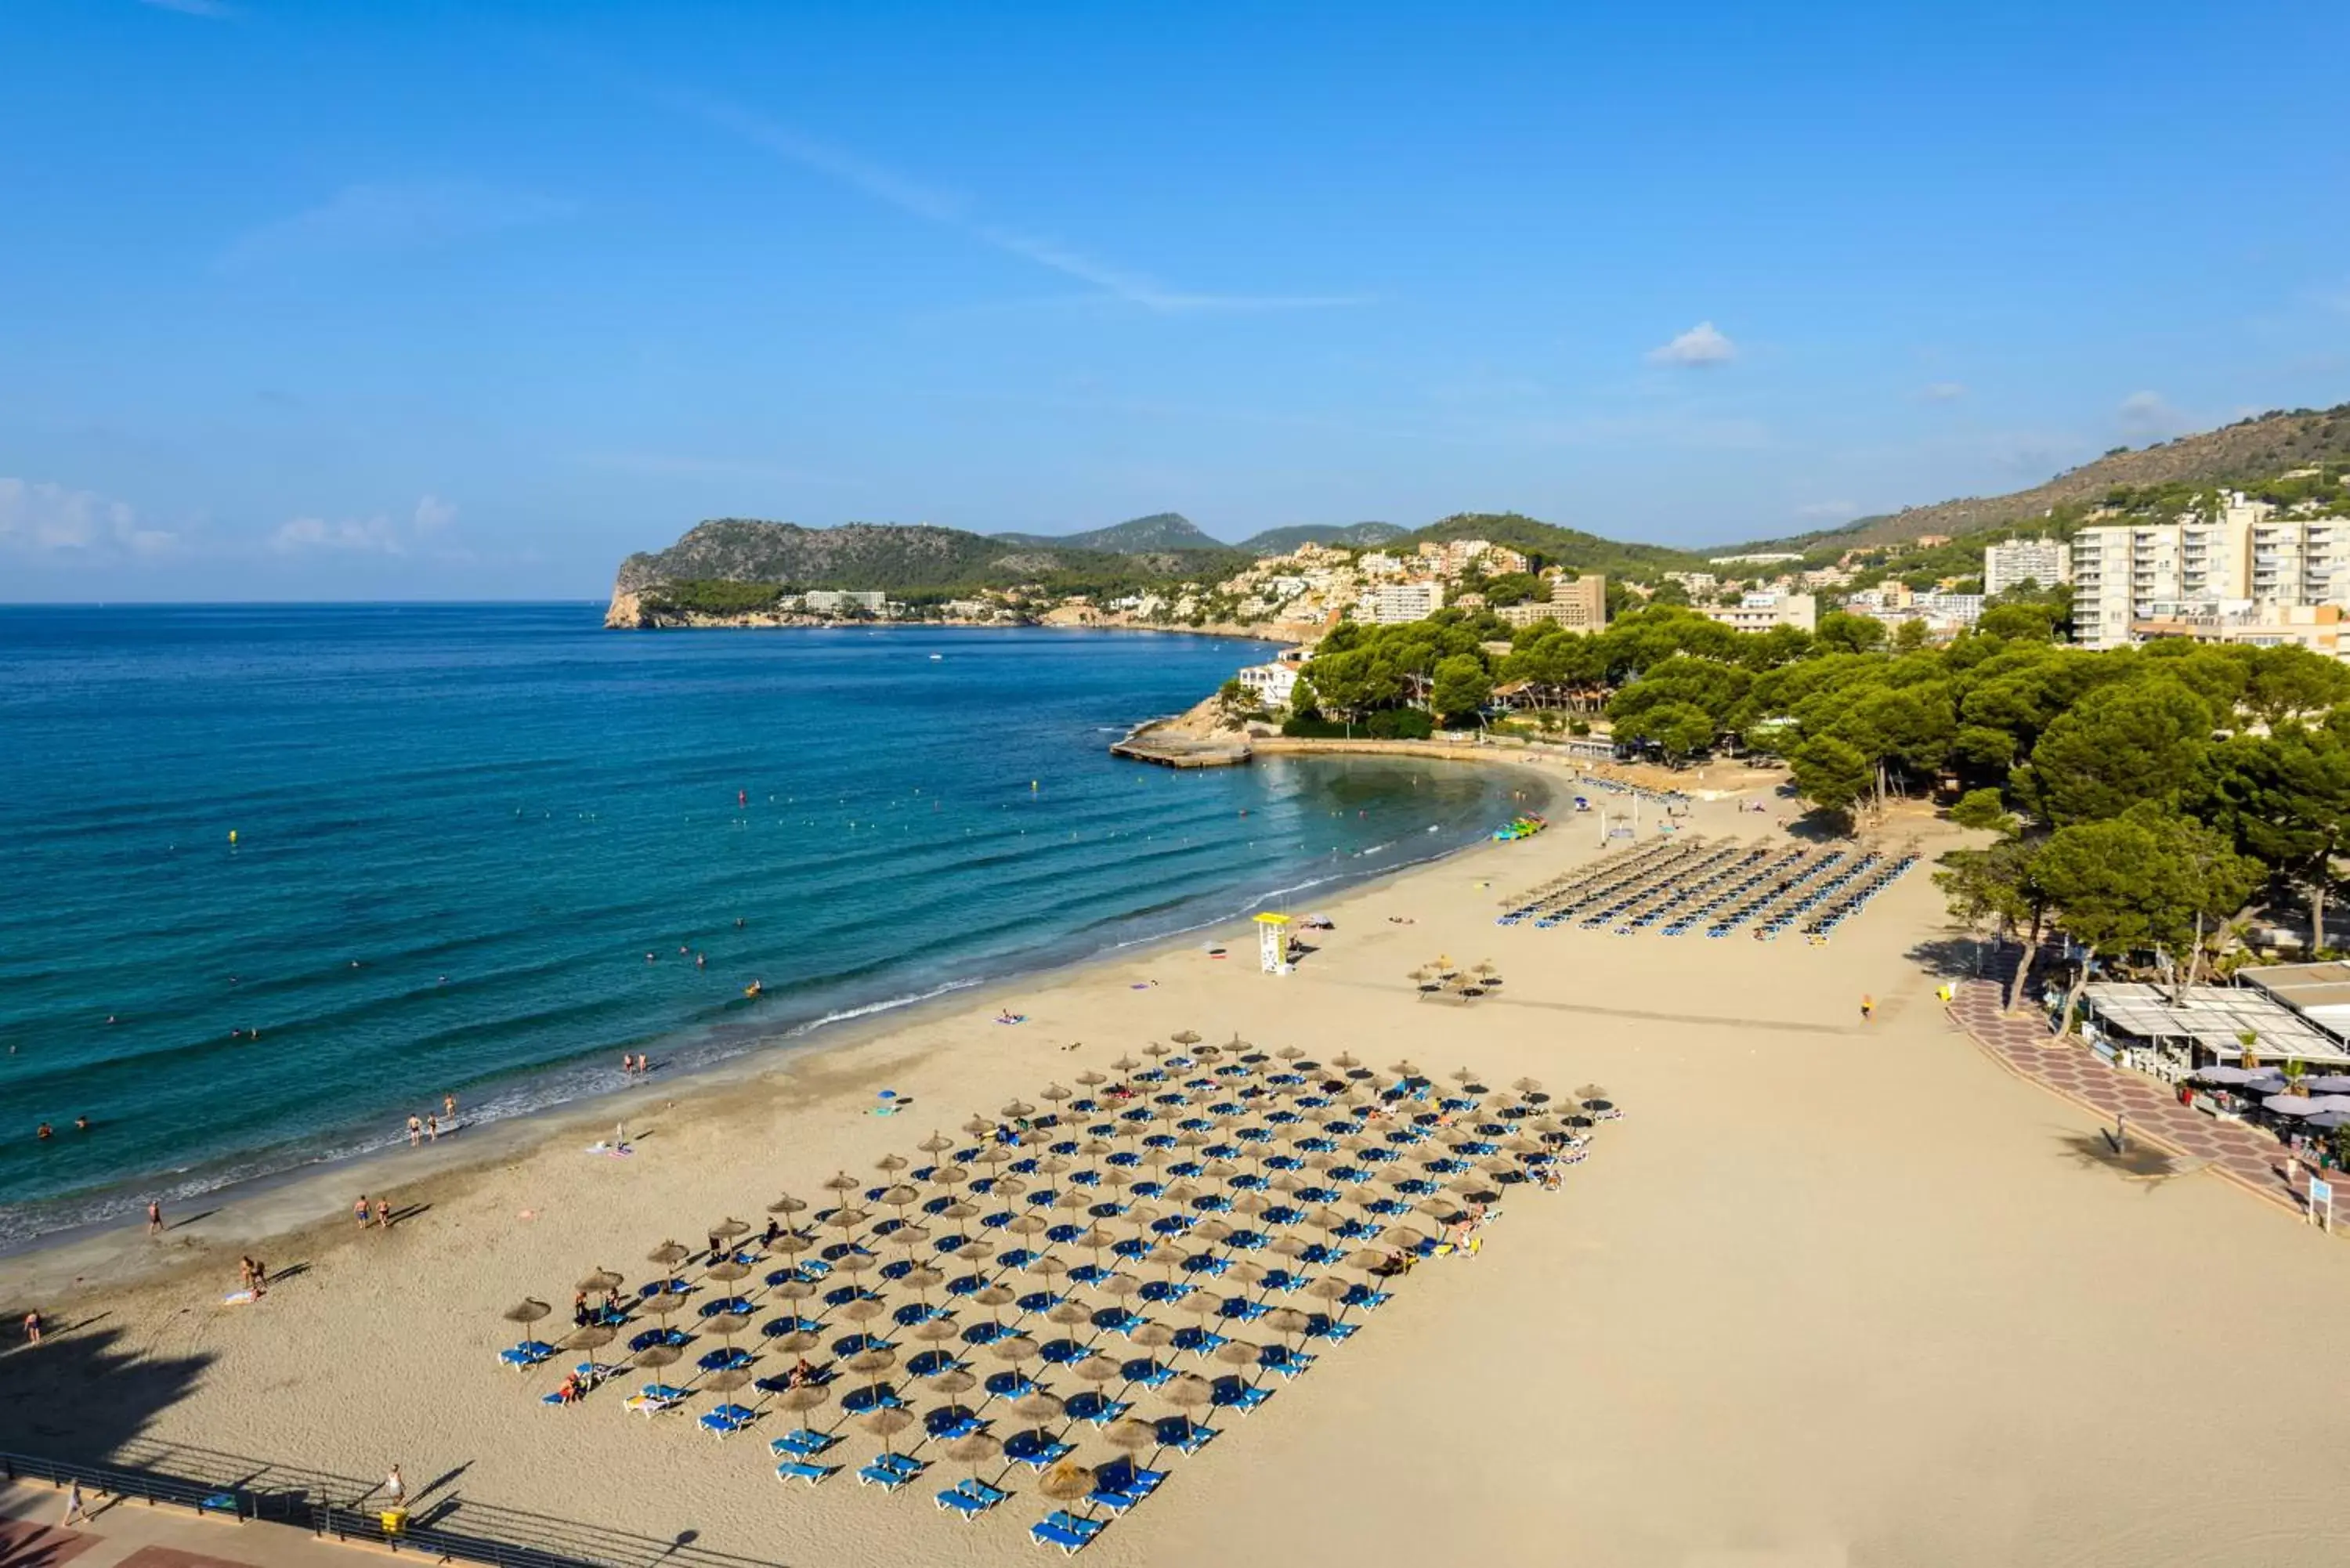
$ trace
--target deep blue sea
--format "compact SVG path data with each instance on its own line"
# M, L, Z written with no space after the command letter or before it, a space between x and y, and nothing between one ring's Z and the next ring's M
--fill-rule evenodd
M1180 773L1112 760L1106 746L1133 722L1187 706L1270 649L1227 640L1115 632L927 629L608 633L596 606L581 605L0 608L0 1243L398 1140L406 1116L456 1093L468 1117L505 1116L616 1086L619 1054L645 1048L669 1070L811 1034L827 1022L1185 929L1459 846L1507 815L1507 787L1480 772L1371 758L1264 760L1248 768Z

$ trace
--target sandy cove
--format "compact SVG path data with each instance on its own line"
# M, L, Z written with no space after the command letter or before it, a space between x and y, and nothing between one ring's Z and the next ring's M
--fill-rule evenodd
M268 1262L305 1267L256 1307L221 1308L240 1243L224 1232L204 1269L50 1309L74 1334L0 1357L0 1427L36 1451L101 1450L135 1435L362 1476L400 1461L413 1483L464 1465L459 1494L796 1565L1038 1562L1025 1530L1048 1506L1029 1492L972 1525L933 1509L928 1486L887 1498L843 1475L813 1492L773 1479L761 1436L716 1445L684 1418L639 1421L609 1386L575 1411L536 1402L554 1379L500 1369L501 1309L525 1293L559 1303L591 1264L646 1275L645 1251L846 1168L863 1176L879 1156L1176 1030L1449 1068L1607 1085L1628 1109L1556 1193L1513 1197L1476 1260L1431 1262L1354 1338L1197 1456L1087 1553L1104 1564L1528 1562L1805 1568L1848 1563L2292 1563L2340 1558L2328 1457L2350 1429L2338 1357L2293 1350L2295 1327L2324 1324L2350 1277L2350 1251L2212 1179L2135 1182L2095 1160L2086 1118L1995 1066L1945 1021L1918 954L1949 944L1937 893L1919 867L1826 946L1495 927L1500 899L1596 851L1588 817L1527 843L1482 847L1323 904L1339 928L1295 975L1260 975L1239 932L1221 961L1188 943L983 994L639 1112L635 1158L586 1156L587 1127L549 1124L487 1168L398 1183L394 1199L430 1207L387 1235L326 1226ZM1505 994L1464 1009L1417 1002L1403 972L1440 951L1501 965ZM1700 805L1699 830L1757 836L1772 819ZM41 1254L0 1265L0 1304L17 1303L46 1263ZM865 1116L884 1085L915 1099L908 1116ZM861 1463L880 1440L853 1434L842 1450Z

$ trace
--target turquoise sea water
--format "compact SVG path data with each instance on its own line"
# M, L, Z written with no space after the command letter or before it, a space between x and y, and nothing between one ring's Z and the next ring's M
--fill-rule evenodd
M808 1034L826 1022L1183 929L1457 847L1507 815L1507 786L1480 773L1379 759L1296 759L1186 774L1113 761L1105 747L1134 722L1184 707L1270 649L1229 640L1086 631L910 629L629 634L602 631L595 606L0 608L0 1243L398 1140L406 1116L456 1092L468 1116L503 1116L616 1086L620 1052L646 1048L667 1070Z

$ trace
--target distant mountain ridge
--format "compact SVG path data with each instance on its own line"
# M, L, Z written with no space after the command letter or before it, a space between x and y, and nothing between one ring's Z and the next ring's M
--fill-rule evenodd
M2350 402L2326 410L2275 410L2213 431L2194 433L2137 450L2117 450L2032 488L1992 497L1967 497L1860 518L1836 528L1703 551L1707 555L1901 544L1938 534L1957 537L2015 525L2043 514L2053 506L2097 502L2111 489L2181 483L2219 485L2246 483L2293 467L2350 459Z

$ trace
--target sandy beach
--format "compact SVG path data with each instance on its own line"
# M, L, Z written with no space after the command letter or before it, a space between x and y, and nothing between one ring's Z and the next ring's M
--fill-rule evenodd
M1494 926L1502 898L1597 852L1592 819L1570 817L1530 843L1482 846L1318 905L1337 926L1293 975L1260 974L1244 928L1211 960L1195 940L891 1016L867 1033L598 1109L258 1193L160 1242L108 1237L0 1262L0 1309L38 1304L66 1334L0 1355L0 1446L78 1456L173 1443L362 1477L399 1462L413 1484L456 1470L455 1494L779 1563L847 1564L1035 1562L1026 1529L1048 1506L1028 1494L968 1525L931 1506L929 1486L889 1498L841 1476L814 1490L776 1483L761 1433L718 1445L685 1419L638 1420L609 1387L571 1411L540 1406L554 1379L500 1368L501 1309L527 1294L559 1303L591 1265L645 1277L648 1249L818 1183L1176 1031L1484 1075L1606 1085L1626 1108L1558 1192L1513 1199L1476 1259L1432 1261L1352 1340L1195 1457L1086 1552L1100 1563L1575 1562L1741 1568L1876 1563L2300 1563L2338 1560L2349 1534L2326 1510L2325 1456L2350 1432L2339 1368L2294 1345L2350 1284L2350 1251L2210 1178L2133 1181L2095 1158L2095 1124L1997 1067L1947 1023L1934 961L1965 961L1922 866L1822 946ZM1465 1008L1420 1003L1404 973L1440 952L1501 966L1503 993ZM283 1280L257 1305L222 1307L241 1252L262 1249ZM1775 836L1777 818L1705 803L1690 825L1708 835ZM354 1232L347 1210L361 1187L413 1211L389 1233ZM626 1160L582 1152L622 1114L637 1144ZM884 1087L913 1101L899 1116L868 1115ZM1947 844L1922 815L1892 833Z

